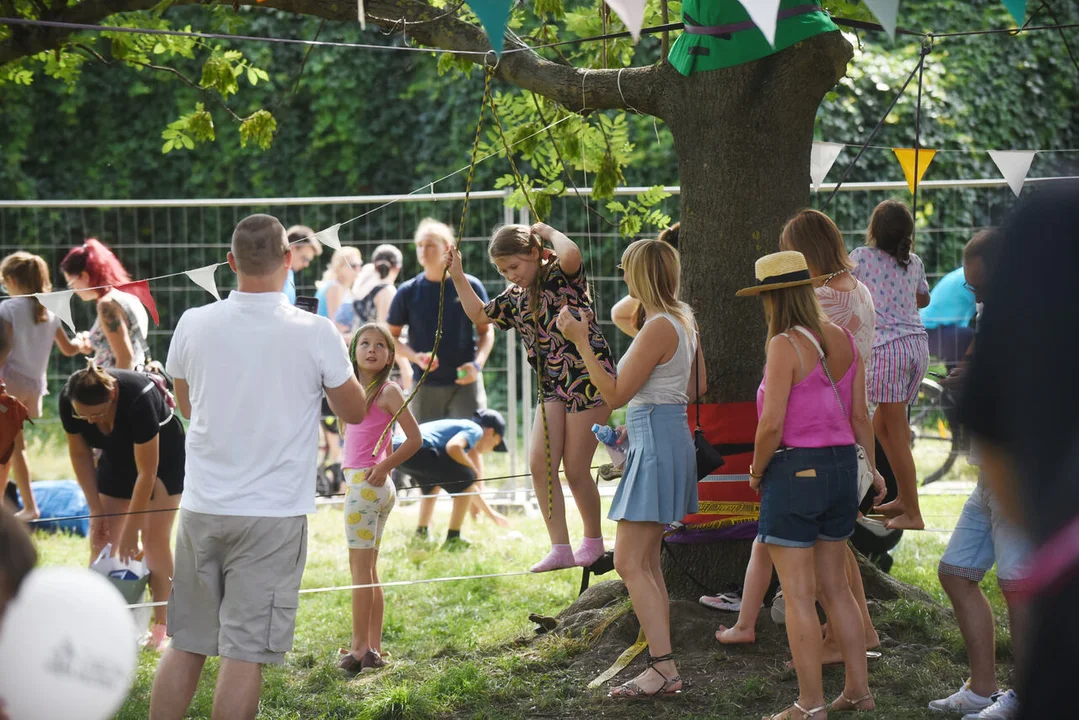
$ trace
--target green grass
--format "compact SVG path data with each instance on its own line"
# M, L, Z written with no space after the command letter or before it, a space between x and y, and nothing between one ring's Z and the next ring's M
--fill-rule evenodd
M792 698L793 674L775 671L775 661L725 682L722 662L709 669L714 677L693 676L692 693L679 702L612 707L601 692L584 689L593 672L572 667L589 645L587 639L545 638L527 644L533 633L528 614L555 615L577 596L579 572L565 571L540 575L386 588L385 646L391 665L379 674L347 680L336 670L337 649L348 644L350 636L350 599L348 591L301 595L295 645L284 666L267 668L260 718L360 718L364 719L578 717L616 715L630 717L759 717L761 712L779 709ZM882 634L902 644L871 666L871 681L879 701L878 718L930 717L924 703L954 690L966 676L965 655L957 629L942 611L914 603L894 602L875 609L875 619ZM384 539L380 570L383 582L524 570L548 549L541 517L511 516L518 537L487 522L466 522L464 536L474 543L469 551L449 554L438 549L446 528L449 502L439 503L430 545L413 542L417 506L403 503L394 511ZM303 588L350 584L340 506L322 507L310 520L309 553ZM946 606L947 601L936 578L936 565L948 538L947 532L907 533L895 552L894 576L924 589ZM60 535L36 537L42 565L85 565L89 557L86 539ZM146 718L156 656L143 652L131 694L117 718ZM965 499L964 495L923 495L923 511L931 528L950 531ZM210 659L189 712L189 718L209 717L218 663ZM1007 616L992 572L983 584L999 619ZM34 467L63 467L63 459L35 456ZM1002 624L997 636L1001 659L1007 659L1007 633ZM571 537L581 537L580 517L570 511ZM825 684L830 692L841 675L829 670ZM611 541L615 525L604 519L604 533ZM55 440L43 446L59 455Z

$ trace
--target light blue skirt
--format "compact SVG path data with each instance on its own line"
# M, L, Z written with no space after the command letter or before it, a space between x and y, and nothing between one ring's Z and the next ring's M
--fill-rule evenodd
M607 517L612 520L670 523L682 520L685 515L698 512L697 473L695 449L687 419L686 404L664 404L660 405L635 405L627 409L626 422L629 444L622 477Z

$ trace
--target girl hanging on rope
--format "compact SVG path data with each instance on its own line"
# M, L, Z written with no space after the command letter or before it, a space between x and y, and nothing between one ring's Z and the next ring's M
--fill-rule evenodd
M464 274L459 250L451 245L446 254L446 264L466 313L476 324L494 323L499 329L519 331L533 367L539 369L543 402L536 412L532 436L530 464L536 496L549 499L548 511L544 513L552 545L550 553L530 569L535 573L575 566L589 566L605 554L600 525L600 497L589 470L597 442L590 428L594 423L605 424L611 412L586 371L580 353L555 325L558 311L565 306L591 317L591 301L578 246L564 234L540 222L530 227L509 224L494 231L487 251L493 264L512 285L486 305L476 295ZM576 551L571 550L565 514L565 501L558 478L560 464L563 468L584 523L584 540ZM590 345L603 368L614 374L610 350L594 318L589 320Z
M368 323L358 329L352 340L350 352L354 373L366 391L367 411L362 423L345 425L343 463L346 482L346 497L343 511L352 580L355 585L379 584L376 566L383 531L396 499L395 485L389 478L390 471L411 457L422 445L420 430L411 412L406 409L398 418L408 439L391 452L390 434L386 433L382 444L378 445L387 425L404 404L404 396L399 386L387 379L394 365L395 344L388 327L377 323ZM352 644L339 663L339 667L350 674L382 667L381 646L384 599L381 587L352 589Z

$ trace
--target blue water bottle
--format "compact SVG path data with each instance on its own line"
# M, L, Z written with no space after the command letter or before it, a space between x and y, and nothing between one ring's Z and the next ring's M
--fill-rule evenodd
M620 446L618 434L611 426L595 424L592 427L592 431L596 436L598 441L604 445L608 452L612 463L616 467L620 467L624 464L625 455Z

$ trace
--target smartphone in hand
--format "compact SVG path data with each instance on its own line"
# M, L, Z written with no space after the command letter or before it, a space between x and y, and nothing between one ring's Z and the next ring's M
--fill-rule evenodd
M310 296L297 296L295 306L301 309L313 313L317 313L318 307L318 299Z

